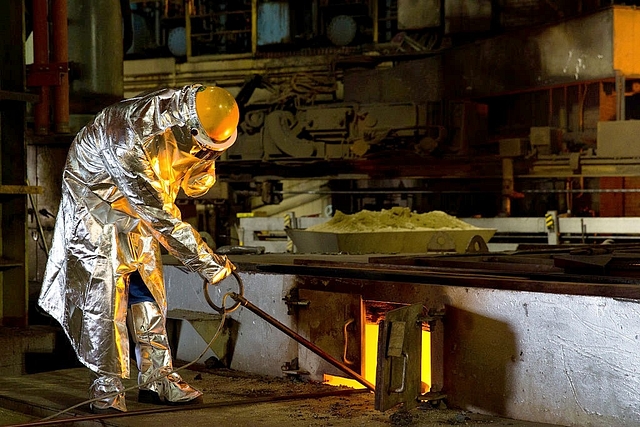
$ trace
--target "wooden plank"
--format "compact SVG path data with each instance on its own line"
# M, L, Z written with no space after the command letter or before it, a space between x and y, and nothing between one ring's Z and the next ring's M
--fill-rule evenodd
M15 185L0 185L0 194L43 194L43 187L39 186Z
M23 92L16 92L4 90L0 90L0 101L17 101L24 102L35 103L39 102L40 98L39 94L35 94Z
M18 267L23 267L24 265L23 263L5 259L0 259L0 270L1 270Z

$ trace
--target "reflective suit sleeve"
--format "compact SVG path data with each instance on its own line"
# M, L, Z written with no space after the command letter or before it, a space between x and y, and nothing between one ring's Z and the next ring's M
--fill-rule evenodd
M104 112L105 128L100 138L104 138L100 153L105 166L118 190L123 194L130 207L130 215L137 217L156 239L174 256L190 269L198 272L212 283L216 283L230 274L234 267L226 257L215 254L201 238L198 232L189 224L181 220L179 210L174 202L175 194L168 194L167 183L157 176L151 163L154 159L150 158L144 147L149 138L159 138L173 126L185 124L178 97L182 94L173 92L161 93L140 99L130 105L124 105Z

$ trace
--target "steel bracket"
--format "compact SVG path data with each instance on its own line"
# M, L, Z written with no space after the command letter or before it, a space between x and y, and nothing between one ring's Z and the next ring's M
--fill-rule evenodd
M299 292L299 288L292 288L286 296L282 299L288 307L287 314L290 315L294 315L296 311L295 309L301 307L308 307L311 301L307 300L300 299Z

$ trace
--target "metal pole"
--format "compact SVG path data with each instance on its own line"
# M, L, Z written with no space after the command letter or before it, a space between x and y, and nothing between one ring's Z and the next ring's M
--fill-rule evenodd
M48 2L45 0L33 0L32 4L33 24L33 41L34 57L33 70L37 73L48 70L50 58L49 57L49 39L48 16ZM50 86L41 83L39 88L40 96L40 101L34 105L33 109L35 132L36 135L46 135L49 133L50 121Z
M370 390L375 392L375 386L359 374L314 344L284 325L274 318L250 302L244 297L231 292L230 297L260 317L267 321L267 322L315 353L337 368L348 374Z
M67 0L52 0L51 5L51 11L53 24L52 41L53 46L52 53L52 60L58 68L60 76L60 84L53 87L54 101L54 105L53 114L56 133L70 133L70 107L68 61L68 17Z
M258 27L258 0L252 0L251 3L251 52L254 57L257 52Z

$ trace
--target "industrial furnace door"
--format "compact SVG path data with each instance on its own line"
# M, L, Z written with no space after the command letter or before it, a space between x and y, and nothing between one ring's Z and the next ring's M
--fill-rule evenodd
M375 409L385 411L402 402L407 410L416 406L421 393L422 335L422 320L424 308L422 304L414 304L412 305L392 310L386 313L384 320L380 321L379 331L375 397Z
M347 366L355 372L362 374L362 336L364 328L364 304L360 295L299 289L299 299L309 301L308 306L298 308L298 333ZM299 353L299 361L300 367L309 371L312 378L321 379L326 374L347 377L348 375L301 346Z

